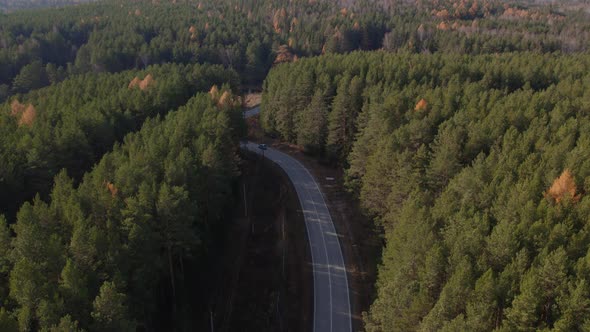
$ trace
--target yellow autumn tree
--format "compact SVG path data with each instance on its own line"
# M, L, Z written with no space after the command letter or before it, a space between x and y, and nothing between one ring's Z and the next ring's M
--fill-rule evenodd
M118 192L118 188L111 182L109 181L105 181L105 185L107 189L111 194L112 197L114 197L116 196Z
M26 108L26 106L25 105L20 103L16 98L11 104L11 115L16 116L24 112Z
M128 88L131 89L137 87L141 81L138 77L136 77L129 83Z
M209 93L212 99L216 101L219 96L219 91L217 86L215 85L213 85L210 90Z
M415 107L415 111L419 111L424 110L427 108L428 104L426 100L425 99L421 99L416 105Z
M31 126L33 123L35 119L37 114L36 110L32 104L29 104L26 108L24 112L22 114L19 120L19 125Z
M147 88L155 83L155 81L152 75L150 74L148 74L139 84L139 88L143 91L147 89Z
M556 179L555 179L552 185L545 194L545 198L546 197L558 203L564 199L564 198L568 198L575 202L577 202L580 198L580 194L576 195L577 189L575 181L569 169L567 169Z
M230 104L231 100L231 95L229 91L224 91L222 95L220 97L218 102L218 106L224 106Z

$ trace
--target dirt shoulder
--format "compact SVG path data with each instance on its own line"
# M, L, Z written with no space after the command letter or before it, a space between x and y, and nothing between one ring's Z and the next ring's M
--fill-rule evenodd
M262 97L262 93L258 91L259 92L252 92L244 94L243 99L243 105L246 109L250 109L260 105Z

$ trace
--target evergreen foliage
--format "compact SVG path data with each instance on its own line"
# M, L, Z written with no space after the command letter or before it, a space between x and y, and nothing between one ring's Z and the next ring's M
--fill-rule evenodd
M141 326L157 327L165 318L182 322L190 320L184 309L199 294L186 294L189 288L185 282L204 273L196 268L210 256L209 250L225 216L224 210L231 203L233 178L237 175L237 136L234 132L234 113L240 114L240 109L232 105L220 105L204 92L190 99L186 105L164 117L147 120L138 132L126 136L123 143L115 145L83 179L78 187L64 170L56 176L49 201L45 202L38 197L31 203L25 203L19 211L16 223L11 227L16 235L10 244L4 219L0 219L0 278L8 274L10 299L15 300L6 304L14 312L21 330L48 330L132 331ZM0 315L0 324L12 327L12 318L3 311Z
M0 211L12 220L16 211L25 200L30 200L38 192L45 199L50 190L53 179L63 167L76 181L109 150L128 133L139 129L146 118L165 113L182 105L198 91L206 91L213 85L229 84L235 90L240 82L234 71L224 69L220 66L167 64L159 66L151 66L142 71L128 71L116 74L89 74L74 76L58 84L18 96L0 106L0 132L2 136L0 143L0 187ZM153 77L154 81L144 89L130 87L129 82L138 77ZM34 110L26 126L22 120L27 114L25 108Z
M237 143L245 128L235 91L258 87L265 78L261 122L266 130L344 168L347 186L383 233L386 244L379 270L376 299L364 318L367 331L590 330L590 230L587 224L590 212L590 56L590 13L586 1L570 0L558 2L479 0L400 1L396 0L219 0L106 0L54 9L23 10L0 15L0 331L108 331L195 330L194 317L208 310L195 280L204 280L232 201L232 184L238 173ZM7 0L0 7L5 12L23 8L72 4L70 0Z
M333 158L344 167L349 189L356 194L365 210L385 232L386 243L379 272L376 298L365 318L367 331L422 331L537 330L541 329L583 330L590 321L587 299L589 237L590 199L587 195L590 176L590 92L590 57L586 54L573 55L525 53L473 56L445 54L417 55L380 52L355 52L348 55L327 55L278 66L271 71L265 83L261 119L266 130L303 145L308 151ZM315 78L306 89L291 89L288 82L309 73ZM296 139L281 125L280 118L298 118L294 129ZM298 91L313 91L306 100ZM306 104L291 103L297 98L310 101ZM325 108L317 108L318 100L325 101Z

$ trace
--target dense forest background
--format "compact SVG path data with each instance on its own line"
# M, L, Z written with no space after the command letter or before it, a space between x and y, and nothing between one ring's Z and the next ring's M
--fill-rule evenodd
M579 330L590 328L588 208L590 80L590 8L588 1L406 0L244 0L196 1L170 0L107 0L57 8L29 9L73 4L69 1L0 1L0 116L0 331L76 331L195 330L195 315L206 313L204 291L185 281L204 279L233 200L233 184L239 173L238 141L244 131L238 95L245 90L264 88L261 119L266 131L303 146L306 151L345 169L347 185L384 235L385 245L374 304L365 317L367 330L526 330L535 329Z
M354 35L336 43L343 51L357 49L364 43L364 48L379 48L385 29L385 15L379 12L376 5L372 5L357 14L341 15L337 6L328 2L252 1L210 1L202 2L172 1L107 1L98 3L37 11L24 11L0 17L0 99L60 81L66 76L85 73L112 72L135 68L142 69L149 65L171 62L178 63L205 63L221 64L239 72L244 82L259 86L273 62L291 61L296 56L320 54L328 38L327 33L335 34L333 26L342 31L355 29Z
M304 56L384 48L390 51L402 50L421 53L446 52L473 54L526 50L545 52L575 52L587 50L590 37L587 4L574 1L545 5L513 3L492 0L434 1L352 1L235 1L131 1L107 0L101 2L55 9L20 11L0 18L0 101L16 93L21 93L63 80L66 76L84 73L112 72L169 62L222 64L239 72L244 83L255 86L260 84L273 63L292 61Z
M45 7L56 7L79 4L87 2L94 1L95 0L2 0L0 3L0 11L5 13L9 13L13 12L17 10L38 8Z

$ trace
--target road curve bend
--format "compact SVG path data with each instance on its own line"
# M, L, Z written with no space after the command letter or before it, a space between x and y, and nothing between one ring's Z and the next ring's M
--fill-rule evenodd
M254 116L260 113L260 106L257 106L249 110L245 111L244 112L244 117L247 118Z
M317 183L311 174L300 162L286 154L269 147L264 153L265 157L277 164L285 171L295 188L303 211L308 238L311 251L311 257L313 268L314 292L314 299L313 332L319 332L329 331L340 332L352 331L349 291L346 269L338 235L323 196ZM257 144L252 142L243 142L241 147L258 154L262 153Z

